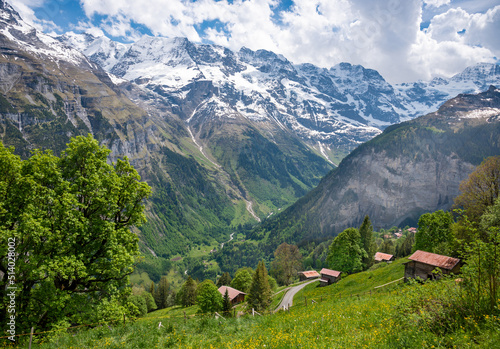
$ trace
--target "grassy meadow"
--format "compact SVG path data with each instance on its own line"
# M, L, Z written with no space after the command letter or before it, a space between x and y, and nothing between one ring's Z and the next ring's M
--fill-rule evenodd
M130 321L105 324L92 328L77 328L50 334L50 338L36 337L32 348L232 348L500 348L500 319L494 316L481 319L467 319L443 330L432 326L432 307L422 308L414 313L410 304L421 294L430 305L440 302L440 297L431 295L446 292L454 293L448 288L461 287L452 280L432 282L424 284L404 284L402 280L405 258L389 264L379 264L364 272L347 276L336 284L320 288L315 282L302 290L294 297L294 305L289 311L259 316L244 315L237 318L218 319L207 314L200 316L198 306L184 308L177 306L149 313L145 317ZM27 337L21 338L25 347ZM242 305L237 311L244 310Z

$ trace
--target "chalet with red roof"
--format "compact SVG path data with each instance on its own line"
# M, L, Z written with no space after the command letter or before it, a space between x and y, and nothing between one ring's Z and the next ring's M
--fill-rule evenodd
M309 271L305 271L299 272L299 275L300 281L310 280L315 279L320 277L320 275L317 271L313 270Z
M320 282L320 286L327 286L336 282L339 280L341 276L341 272L324 268L320 271L321 277Z
M427 252L418 250L409 257L409 262L405 262L405 272L404 277L405 283L409 279L416 279L417 277L423 280L439 278L439 275L434 274L433 272L437 267L444 274L458 274L460 271L460 259Z
M374 257L375 263L382 262L390 262L394 260L394 256L390 254L380 252L376 252L375 256Z
M222 294L223 298L227 289L229 299L232 305L234 305L243 302L245 297L246 293L240 291L228 286L222 286L217 290Z

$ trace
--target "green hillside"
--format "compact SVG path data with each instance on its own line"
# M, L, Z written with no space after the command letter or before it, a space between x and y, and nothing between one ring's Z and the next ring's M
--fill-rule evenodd
M122 324L123 320L90 329L84 328L69 329L68 333L60 332L51 333L50 343L35 344L33 348L150 348L161 347L184 348L395 348L495 348L500 339L498 329L500 318L478 319L470 320L469 325L459 324L454 328L439 330L418 322L419 314L409 312L408 303L422 295L428 297L429 305L441 301L437 295L459 286L452 280L447 280L422 284L403 284L401 280L406 259L400 259L393 263L376 265L367 271L345 277L336 284L319 289L315 282L296 295L290 311L253 317L249 314L238 318L219 319L197 314L198 306L183 308L178 306L149 313L146 317ZM432 307L422 309L429 324L435 314L427 313Z

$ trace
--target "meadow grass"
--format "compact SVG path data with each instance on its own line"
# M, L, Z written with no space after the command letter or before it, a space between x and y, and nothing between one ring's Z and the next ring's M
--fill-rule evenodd
M377 266L368 271L344 277L336 284L325 287L317 287L316 282L304 288L296 297L290 311L280 311L273 315L255 316L247 315L237 318L218 319L208 315L197 315L199 308L195 306L184 308L178 306L153 312L133 322L105 325L89 329L74 329L54 337L50 343L35 343L32 348L222 348L390 348L500 348L500 318L493 317L467 328L460 328L438 334L420 323L412 322L412 314L401 314L401 303L412 295L436 284L406 284L395 282L375 290L374 286L379 286L401 278L403 271L403 259L390 264ZM307 296L308 302L306 307L304 300Z

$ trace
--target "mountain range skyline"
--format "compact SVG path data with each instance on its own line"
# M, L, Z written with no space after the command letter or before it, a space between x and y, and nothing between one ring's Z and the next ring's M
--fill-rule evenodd
M495 1L487 0L476 1L458 0L367 1L363 0L337 1L268 0L226 1L201 0L186 2L181 0L167 1L158 0L145 3L130 3L119 0L94 1L44 0L18 0L13 6L27 22L49 34L58 35L69 32L104 35L120 42L135 42L145 35L161 37L185 37L194 43L216 44L238 52L243 46L253 50L265 49L283 55L296 64L311 63L323 68L330 68L342 62L347 62L377 70L392 84L420 80L430 80L435 77L449 78L470 66L480 62L496 63L500 54L500 46L496 37L500 23L500 7Z

